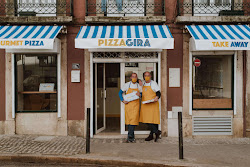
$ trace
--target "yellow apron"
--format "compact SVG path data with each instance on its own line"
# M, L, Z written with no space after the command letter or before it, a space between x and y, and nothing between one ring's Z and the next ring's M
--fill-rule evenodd
M141 104L140 121L140 122L145 123L161 124L160 123L160 115L159 106L159 102L157 101L158 102L153 102L145 104ZM156 93L152 90L151 85L149 86L143 86L142 95L142 101L145 101L154 99L156 97Z
M125 104L125 124L128 125L139 125L139 99L132 101L127 104ZM137 88L134 89L130 88L130 84L129 87L129 88L126 94L133 93L131 92L138 91L139 93L139 89Z

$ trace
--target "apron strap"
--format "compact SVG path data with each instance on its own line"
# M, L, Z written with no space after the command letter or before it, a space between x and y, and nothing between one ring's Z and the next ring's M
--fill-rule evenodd
M129 89L132 82L130 81L128 89ZM139 84L137 83L136 83L137 85L137 89Z
M150 86L151 88L151 83L152 79L150 82ZM145 82L144 82L143 86L147 83Z

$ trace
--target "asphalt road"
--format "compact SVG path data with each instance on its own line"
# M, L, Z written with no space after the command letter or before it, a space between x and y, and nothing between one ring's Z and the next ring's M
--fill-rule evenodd
M0 167L40 167L44 166L45 167L119 167L117 166L108 166L92 164L68 164L64 163L66 164L50 163L36 163L32 162L28 163L18 162L4 162L0 161Z

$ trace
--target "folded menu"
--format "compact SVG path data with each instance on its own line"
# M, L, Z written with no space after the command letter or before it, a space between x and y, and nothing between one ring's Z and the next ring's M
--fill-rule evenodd
M142 101L142 104L145 104L154 102L154 99L150 100L144 101Z
M134 91L134 92L127 94L123 96L124 100L125 101L129 102L132 101L139 99L139 96L136 95L137 91Z

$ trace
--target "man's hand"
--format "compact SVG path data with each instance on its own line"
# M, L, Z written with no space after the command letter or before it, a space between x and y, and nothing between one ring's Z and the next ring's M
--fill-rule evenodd
M154 99L154 102L156 102L160 99L159 98L157 95Z
M130 102L125 101L121 101L125 104L128 104Z
M140 92L138 92L135 94L139 97L141 97L141 96Z

